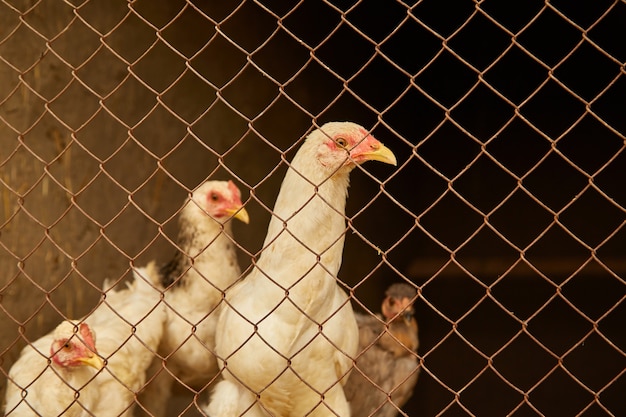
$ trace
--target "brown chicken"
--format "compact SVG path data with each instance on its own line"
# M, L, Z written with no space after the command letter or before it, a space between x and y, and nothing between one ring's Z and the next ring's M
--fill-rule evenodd
M355 314L359 328L359 354L356 359L356 364L344 388L346 396L350 404L352 417L390 417L398 415L400 409L411 396L419 374L419 366L416 354L418 346L418 329L412 305L417 293L414 287L404 283L391 285L386 292L386 297L382 303L382 315Z

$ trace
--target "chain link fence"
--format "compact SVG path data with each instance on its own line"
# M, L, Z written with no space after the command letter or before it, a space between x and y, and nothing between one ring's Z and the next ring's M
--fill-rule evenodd
M626 387L626 281L626 123L626 44L623 40L626 1L564 1L426 0L410 2L386 0L210 1L1 0L0 5L0 257L0 369L4 378L23 346L51 330L61 319L82 317L99 302L103 280L123 280L132 266L169 258L175 250L176 215L188 192L207 179L234 179L241 187L252 224L233 226L243 270L258 254L292 147L314 127L331 120L352 120L368 128L399 157L396 170L374 164L364 167L373 175L353 174L347 211L353 233L347 234L340 278L353 289L355 309L376 311L390 282L412 281L420 294L414 306L420 329L420 378L404 413L411 416L626 416L623 392ZM201 415L197 405L206 401L207 389L175 384L170 415Z

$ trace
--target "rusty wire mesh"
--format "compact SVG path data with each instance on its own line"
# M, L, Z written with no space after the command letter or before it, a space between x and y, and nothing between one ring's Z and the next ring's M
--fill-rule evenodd
M626 415L622 394L626 386L625 288L626 208L625 44L626 2L424 0L413 2L373 0L327 1L103 1L3 0L0 4L0 177L1 186L0 257L3 273L0 283L0 365L5 375L24 345L50 330L63 317L80 317L97 303L103 279L122 279L132 265L170 256L175 215L188 192L207 178L234 178L242 187L253 222L248 228L234 227L244 268L259 249L290 150L313 126L332 120L353 120L367 127L399 156L398 168L365 166L383 185L360 172L353 175L347 212L355 233L347 236L341 278L354 289L358 303L376 311L387 284L405 279L417 285L421 373L412 400L404 407L408 416L503 416ZM207 395L179 385L171 409L174 414L199 415L195 404Z

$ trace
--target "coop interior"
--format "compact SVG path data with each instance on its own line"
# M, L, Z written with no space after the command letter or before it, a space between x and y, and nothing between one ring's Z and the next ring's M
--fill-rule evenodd
M623 0L584 2L559 1L381 0L216 1L2 0L0 4L0 202L0 397L4 398L8 372L24 346L52 330L62 319L83 317L98 306L104 282L128 281L132 267L168 260L176 251L177 215L190 192L207 180L234 180L251 221L233 223L239 265L248 272L260 255L271 212L289 161L310 132L329 121L352 121L361 125L396 154L397 166L368 162L352 171L346 210L345 246L339 276L356 312L378 312L387 286L404 281L416 287L415 316L419 326L419 378L401 416L626 416L623 393L626 388L626 186L626 44L623 40L626 6ZM207 401L209 388L174 384L168 415L201 416L199 404Z

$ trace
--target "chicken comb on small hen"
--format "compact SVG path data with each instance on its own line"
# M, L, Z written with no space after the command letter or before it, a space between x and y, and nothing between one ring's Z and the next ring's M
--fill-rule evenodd
M207 181L197 188L185 202L178 218L179 231L176 243L179 249L170 261L159 268L157 274L152 279L166 288L164 300L168 307L163 339L158 349L159 355L165 358L165 362L157 358L151 367L150 374L158 373L140 397L140 401L150 414L157 417L166 415L168 401L174 380L170 373L183 382L201 389L214 378L218 371L217 361L213 353L215 328L218 315L215 310L222 299L222 295L241 275L232 234L232 218L247 224L250 218L243 205L239 188L231 181Z
M54 330L23 348L19 358L9 370L5 401L5 416L17 417L42 415L46 416L61 415L73 417L88 415L85 410L93 407L97 400L97 388L90 384L96 374L105 364L99 356L95 344L95 335L91 328L85 323L67 320L60 323Z
M212 417L258 417L270 415L286 417L350 416L350 410L341 387L351 369L358 342L358 330L348 297L335 281L341 264L346 227L345 209L350 172L359 164L371 159L396 165L394 154L361 126L347 122L331 122L323 125L308 136L289 165L276 201L261 254L252 271L226 294L227 303L222 306L216 332L216 350L225 379L217 383L205 411Z
M386 292L386 296L381 305L382 316L373 316L369 314L356 314L359 331L359 353L356 358L355 366L345 386L345 393L351 407L352 417L396 417L400 409L411 396L419 375L419 366L416 354L418 346L418 329L414 314L413 303L418 293L414 286L404 283L390 285Z

